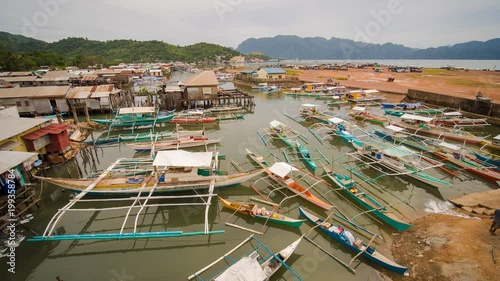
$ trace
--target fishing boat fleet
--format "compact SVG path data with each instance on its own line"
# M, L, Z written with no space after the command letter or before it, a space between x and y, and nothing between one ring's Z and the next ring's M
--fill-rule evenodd
M500 182L499 158L480 149L470 150L465 145L487 145L487 138L475 136L465 131L464 127L489 125L486 120L466 118L459 112L447 112L443 109L421 108L421 104L401 103L380 103L385 98L375 90L346 91L344 86L329 87L322 83L309 83L299 88L293 88L284 95L327 98L327 105L352 102L356 104L345 117L310 103L301 104L296 114L284 114L306 128L298 130L279 120L274 120L256 132L266 148L281 150L281 155L270 153L266 156L245 147L247 163L252 168L244 169L242 164L231 161L236 171L222 170L219 161L219 151L208 151L224 139L207 137L205 130L180 130L178 124L201 124L243 119L242 108L235 106L218 107L207 110L190 110L182 112L160 112L154 107L120 108L113 119L93 119L99 124L108 126L107 137L85 141L88 145L101 145L127 142L128 147L138 152L148 152L144 157L118 159L102 172L83 178L37 177L42 181L78 194L53 216L42 235L32 237L30 241L125 239L152 238L223 234L226 230L214 230L209 227L209 209L218 206L212 201L218 199L225 210L232 213L224 225L255 233L214 262L190 276L188 280L268 280L283 267L298 280L302 280L287 262L305 238L354 273L352 262L359 257L398 274L406 274L411 268L399 264L377 250L374 244L381 236L365 228L338 208L335 200L349 198L361 211L360 215L367 213L395 231L405 231L412 226L408 219L396 210L395 205L409 203L392 194L397 203L389 204L377 196L370 187L385 188L376 182L381 177L404 177L413 185L428 188L450 188L453 183L443 178L444 173L454 174L465 172L492 182ZM138 219L144 209L150 207L195 206L205 208L203 230L185 232L181 229L156 232L139 232ZM65 213L83 211L113 211L126 210L125 218L119 232L59 234L55 231ZM281 250L272 250L253 235L265 235L267 227L303 229L306 220L312 227ZM335 160L328 159L319 149L311 149L311 140L301 131L308 132L324 145L327 138L339 138L353 149ZM315 229L327 235L354 256L349 263L343 262L311 239L309 233ZM221 188L247 185L260 197L235 200L216 194ZM78 208L74 205L96 201L113 203L113 207ZM260 222L261 230L252 229L246 224L237 224L239 216ZM153 132L156 124L177 124L175 132ZM279 87L260 84L254 88L265 93L280 91ZM132 134L109 135L113 128L128 128L132 128ZM385 115L376 114L368 108L375 104L382 105ZM370 177L363 173L361 167L373 169L380 176ZM153 129L148 133L134 133L133 128L149 126ZM250 250L229 259L248 243L252 244ZM366 121L380 127L372 131L363 126ZM290 203L299 213L299 218L290 214ZM341 162L345 157L356 163L354 167ZM187 151L196 147L205 147L204 152ZM132 229L125 227L134 216L135 221ZM500 146L500 136L490 144ZM360 237L368 235L372 236L369 241ZM211 269L224 261L224 265ZM100 199L88 198L97 195Z

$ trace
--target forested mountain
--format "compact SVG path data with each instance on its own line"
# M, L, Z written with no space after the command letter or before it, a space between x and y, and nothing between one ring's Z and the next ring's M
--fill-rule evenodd
M4 32L0 32L0 66L5 70L26 70L41 65L60 66L72 65L85 68L89 65L100 64L108 65L123 62L135 62L176 61L193 62L210 61L218 59L227 60L240 53L233 49L209 43L198 43L193 45L182 47L158 41L113 40L109 41L97 41L84 38L69 38L50 43Z
M272 57L288 59L343 59L451 59L500 59L500 38L492 39L485 42L473 41L454 45L435 48L419 49L406 47L401 45L391 43L377 44L358 42L346 39L335 38L327 39L320 37L308 37L304 38L296 36L288 36L280 35L270 38L251 38L244 41L236 49L242 53L261 52Z

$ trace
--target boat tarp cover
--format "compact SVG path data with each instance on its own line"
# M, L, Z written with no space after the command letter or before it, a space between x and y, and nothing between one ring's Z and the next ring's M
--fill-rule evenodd
M374 89L369 89L371 90L364 90L364 93L369 94L379 93L379 91Z
M444 112L443 115L448 116L462 116L462 114L460 112L456 111L452 112Z
M302 104L301 107L312 108L318 107L316 105L312 104Z
M384 128L391 130L395 132L399 132L404 131L404 128L398 127L399 126L390 125L388 126L387 126Z
M428 117L416 115L410 114L405 114L400 117L402 119L416 120L425 122L429 122L433 120L433 118L432 117Z
M367 108L365 107L360 107L356 106L352 108L353 110L358 111L363 111Z
M155 107L131 107L127 108L120 108L119 112L120 116L122 114L133 114L150 113L154 113L155 111Z
M460 147L456 145L445 142L441 142L440 144L439 142L439 146L447 148L453 150L460 150Z
M276 120L274 120L270 122L270 126L274 128L276 128L284 125L280 122Z
M260 265L256 260L249 257L243 257L224 271L220 276L215 279L215 281L259 281L266 280L267 277Z
M159 151L156 156L153 163L154 166L177 167L211 167L213 152L191 152L180 150L176 150L174 151Z
M293 171L299 171L296 168L284 162L278 162L269 168L269 169L271 172L281 177L285 177L288 174Z
M402 157L415 154L415 152L414 151L402 146L393 146L383 150L383 152L387 155L398 157Z
M331 117L333 118L328 119L328 121L334 124L338 124L344 122L344 120L340 118L335 117Z

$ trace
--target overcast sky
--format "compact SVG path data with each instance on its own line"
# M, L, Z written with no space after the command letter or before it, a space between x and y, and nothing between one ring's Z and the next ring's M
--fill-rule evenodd
M124 39L147 40L155 39L178 45L187 45L203 41L233 47L248 38L272 37L278 35L297 35L303 37L345 38L374 43L383 43L390 42L418 48L434 47L475 40L485 41L500 36L500 0L479 0L475 1L453 0L362 0L343 1L323 0L310 1L302 0L177 0L22 0L0 0L0 30L52 42L68 37L85 37L96 40Z

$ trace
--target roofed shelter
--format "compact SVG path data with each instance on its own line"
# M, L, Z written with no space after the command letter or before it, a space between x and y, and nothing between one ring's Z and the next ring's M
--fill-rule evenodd
M208 100L215 99L217 94L218 81L214 72L212 71L205 71L193 75L184 80L183 83L185 87L185 94L184 99L193 100Z
M70 86L47 86L45 87L38 87L6 88L0 89L0 105L7 106L16 106L20 114L28 115L43 114L53 114L56 107L61 113L70 110L66 101L66 95L70 88Z

